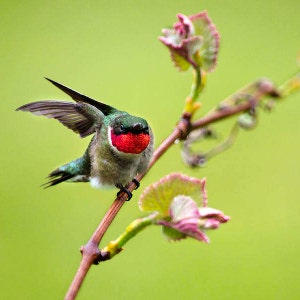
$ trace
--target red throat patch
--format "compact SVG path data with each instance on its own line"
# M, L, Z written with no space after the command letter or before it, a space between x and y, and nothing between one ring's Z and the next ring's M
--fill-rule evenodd
M129 132L125 134L121 134L117 135L111 129L111 137L112 145L114 146L120 151L125 153L138 154L145 150L149 144L150 140L150 135L145 133L135 134Z

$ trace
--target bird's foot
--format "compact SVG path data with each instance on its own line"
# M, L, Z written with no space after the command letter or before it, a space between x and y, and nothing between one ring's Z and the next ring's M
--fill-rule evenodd
M118 188L120 188L120 190L117 194L117 196L118 198L120 194L124 192L125 193L127 194L128 198L126 201L129 201L132 197L132 193L126 188L122 185L117 185Z
M132 197L132 193L127 188L120 184L118 184L115 186L121 190L117 193L117 197L118 196L122 193L124 192L128 195L128 199L125 201L129 201ZM132 182L136 185L135 190L139 188L140 184L140 182L138 180L134 178L133 180L132 178Z
M140 184L140 183L137 179L133 178L135 179L132 179L132 182L136 185L135 190L139 188Z

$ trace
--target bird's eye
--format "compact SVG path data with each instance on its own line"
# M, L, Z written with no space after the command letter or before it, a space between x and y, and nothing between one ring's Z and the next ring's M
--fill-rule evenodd
M124 125L122 123L119 128L120 129L120 133L123 134L127 132L127 131Z

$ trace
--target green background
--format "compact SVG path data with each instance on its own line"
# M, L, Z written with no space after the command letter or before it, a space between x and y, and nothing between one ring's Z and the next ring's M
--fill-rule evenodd
M178 73L169 58L168 51L157 39L161 29L174 23L179 12L189 15L207 9L221 34L221 46L217 70L208 76L208 84L202 96L203 107L198 117L237 89L259 77L268 77L279 84L296 71L296 58L299 52L300 4L299 0L237 1L156 1L0 1L0 105L1 109L0 186L0 299L62 299L80 262L79 247L87 241L114 197L117 191L96 191L87 184L65 184L45 190L40 187L48 173L58 166L80 156L87 145L89 138L83 140L56 122L13 110L27 102L45 99L69 99L42 78L46 76L97 99L146 118L153 128L157 145L170 133L181 113L184 99L190 91L191 73ZM112 260L91 269L77 299L299 299L300 287L299 182L300 92L279 103L271 114L261 112L258 129L242 133L233 148L211 160L204 169L189 170L180 159L179 146L174 146L149 173L131 201L126 204L103 240L102 246L119 235L130 221L141 215L137 208L137 197L145 187L168 173L178 171L200 178L207 177L209 204L231 216L231 221L220 229L209 233L212 242L207 245L191 239L178 243L169 243L161 235L159 227L149 228L126 245L126 250ZM216 127L223 137L229 131L230 121Z

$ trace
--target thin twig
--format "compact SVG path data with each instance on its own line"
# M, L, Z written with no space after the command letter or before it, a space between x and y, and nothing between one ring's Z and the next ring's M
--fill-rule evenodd
M81 247L82 259L80 265L67 293L64 299L75 299L76 296L79 290L86 275L92 264L96 262L100 254L100 250L98 248L100 242L104 234L123 205L127 201L119 196L112 204L99 225L86 245Z

